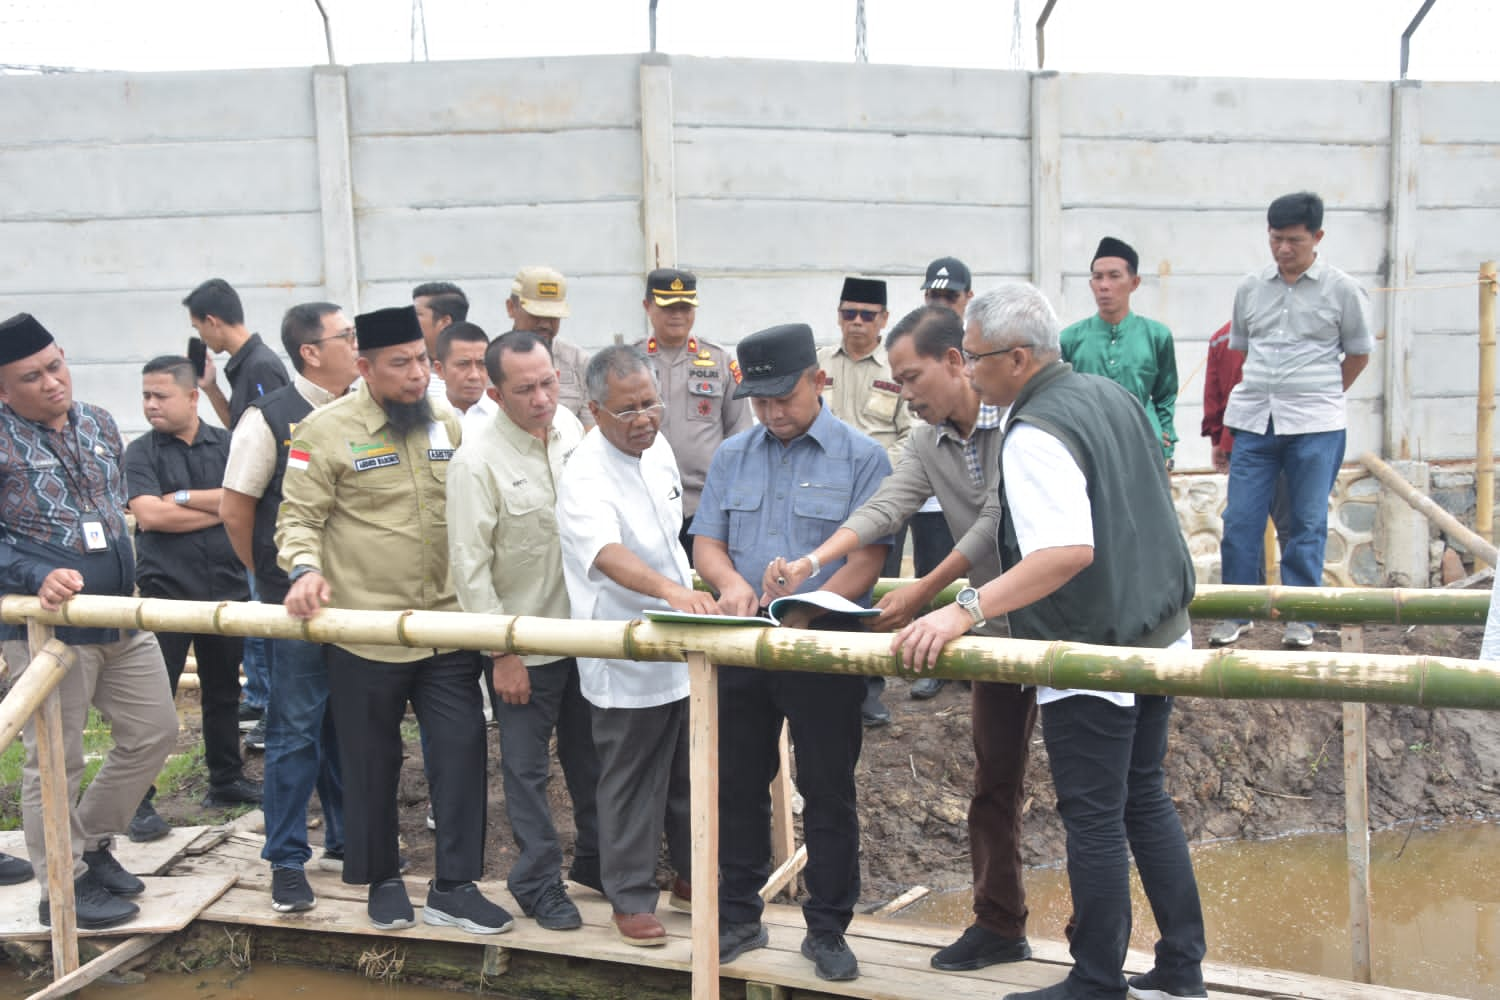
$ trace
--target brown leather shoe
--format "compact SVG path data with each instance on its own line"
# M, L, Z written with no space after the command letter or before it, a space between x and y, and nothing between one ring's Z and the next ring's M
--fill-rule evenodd
M691 913L692 909L692 894L691 885L688 880L678 877L674 882L669 899L669 905L676 910Z
M665 929L653 913L616 913L612 916L619 936L625 943L635 946L648 947L664 945L667 940Z

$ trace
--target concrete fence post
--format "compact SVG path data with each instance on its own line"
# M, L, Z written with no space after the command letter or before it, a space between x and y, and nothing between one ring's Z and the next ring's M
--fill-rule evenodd
M642 223L645 252L645 270L678 266L674 142L674 120L672 76L669 56L649 53L641 58L640 81L642 172Z
M330 301L336 302L351 316L359 311L357 244L354 215L347 71L342 66L318 66L313 69L313 80L323 254L323 283Z
M1032 73L1030 103L1032 262L1032 280L1058 311L1062 309L1061 240L1062 226L1060 103L1060 79L1055 71Z
M1383 423L1383 449L1387 460L1422 458L1421 440L1412 440L1414 422L1411 407L1410 369L1412 337L1411 293L1401 290L1409 285L1415 268L1418 173L1421 148L1420 121L1420 82L1399 81L1392 84L1392 101L1390 158L1390 210L1388 218L1388 286L1395 290L1388 293L1386 333Z

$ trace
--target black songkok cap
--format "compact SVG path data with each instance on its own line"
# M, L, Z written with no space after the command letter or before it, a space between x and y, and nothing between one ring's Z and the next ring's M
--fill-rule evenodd
M418 341L424 339L413 305L381 309L356 316L355 323L358 347L361 352Z
M19 313L0 323L0 365L9 364L32 356L54 343L54 337L31 314Z
M1125 260L1132 274L1138 273L1138 253L1126 243L1116 238L1108 236L1102 239L1091 262L1103 258L1119 258Z
M884 280L853 277L846 277L842 289L840 301L857 303L887 305L887 286Z
M742 339L736 346L737 361L742 373L742 382L735 390L733 398L754 397L778 398L791 392L805 371L818 363L813 330L806 324L785 324L761 330Z

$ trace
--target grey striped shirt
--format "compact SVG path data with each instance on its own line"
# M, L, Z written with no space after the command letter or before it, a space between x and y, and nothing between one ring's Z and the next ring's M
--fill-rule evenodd
M1231 392L1223 422L1232 429L1264 434L1271 420L1278 435L1340 430L1347 427L1340 356L1369 354L1374 346L1368 294L1347 274L1319 259L1291 286L1281 278L1274 263L1244 279L1235 294L1229 348L1247 353L1242 380Z

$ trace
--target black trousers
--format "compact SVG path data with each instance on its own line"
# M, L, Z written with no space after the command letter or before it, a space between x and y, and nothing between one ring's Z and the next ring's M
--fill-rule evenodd
M783 717L788 721L795 754L797 786L804 799L803 823L808 859L804 872L809 898L802 908L809 931L845 931L860 893L859 830L854 772L862 748L863 730L860 709L865 693L865 678L859 676L759 670L734 666L719 667L720 782L719 787L720 841L719 919L726 923L758 922L764 907L759 892L771 871L770 783L779 768L778 743Z
M480 654L461 650L406 663L392 663L366 659L334 645L326 647L330 706L334 714L344 782L345 852L343 879L348 884L373 884L399 875L397 794L403 753L401 725L409 702L427 739L431 755L427 765L432 805L436 822L436 878L461 883L481 878L487 807L487 762L485 726L479 700Z
M242 776L243 761L241 756L238 711L240 696L239 672L244 640L236 636L159 632L157 638L167 670L171 691L175 697L190 644L195 650L199 683L205 765L208 771L211 785L220 786L230 784Z

